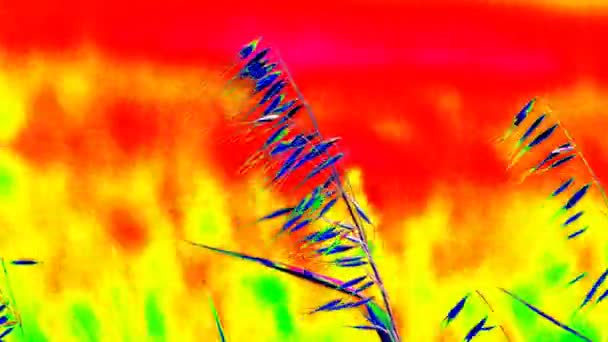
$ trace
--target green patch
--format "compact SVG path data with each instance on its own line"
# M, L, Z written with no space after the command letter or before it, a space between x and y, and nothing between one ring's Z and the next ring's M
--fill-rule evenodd
M336 340L334 336L330 335L326 335L322 337L319 337L318 339L314 339L317 341L322 342L334 342Z
M573 316L568 323L570 327L577 331L581 334L586 337L592 341L600 341L606 339L602 339L602 335L596 326L595 326L587 319L584 316L578 315ZM560 342L571 341L580 341L581 339L571 334L564 332L564 336L561 337Z
M39 342L45 342L49 341L49 340L42 330L40 326L36 315L30 311L29 313L21 312L21 316L23 324L23 329L24 333L22 334L19 327L15 326L13 331L9 336L8 341L16 341ZM1 328L0 331L4 331Z
M122 298L121 292L120 288L116 287L112 291L112 299L114 307L118 311L117 314L120 318L116 325L120 325L121 332L122 336L122 341L129 342L133 340L131 330L128 325L128 321L123 308L126 307Z
M532 332L536 330L536 327L539 317L535 312L522 303L512 298L511 299L511 303L514 316L521 327L522 331ZM538 306L539 294L537 289L532 286L522 286L510 291L532 305Z
M373 259L375 256L376 246L376 242L371 239L368 236L368 249Z
M257 297L263 304L272 308L276 324L280 332L285 336L291 335L294 331L294 324L287 305L289 299L287 291L285 287L278 278L270 276L260 276L253 281L253 288L256 293Z
M49 340L41 329L36 319L34 317L24 318L24 325L24 329L27 334L25 335L27 341L43 342L47 342Z
M86 341L93 342L99 341L99 334L100 326L98 321L93 310L90 306L83 304L74 304L72 307L72 328L74 332L77 336L81 336L86 337Z
M145 317L147 325L148 335L156 340L164 341L166 332L165 331L165 327L164 318L159 306L155 295L149 294L146 300L145 305Z
M5 167L4 166L0 166L0 196L5 197L7 197L11 195L13 191L15 181L11 171Z
M568 271L568 264L554 264L554 265L546 270L545 275L545 279L548 284L552 286L561 283Z
M216 210L215 212L213 208L202 208L194 215L199 215L200 222L199 225L201 236L201 238L212 237L220 233L222 228L221 221L221 217Z

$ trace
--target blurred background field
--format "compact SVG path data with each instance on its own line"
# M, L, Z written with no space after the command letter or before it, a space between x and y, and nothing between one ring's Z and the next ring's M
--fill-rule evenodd
M495 289L506 287L587 334L594 341L606 341L606 311L601 304L571 315L608 261L601 200L596 192L586 203L593 234L569 243L558 225L547 223L559 204L543 201L556 182L534 179L518 184L519 179L506 171L508 146L493 143L511 123L513 116L533 95L546 97L573 135L600 179L608 178L608 113L608 49L601 42L608 33L608 6L600 2L434 1L430 2L366 1L250 2L184 2L64 1L60 3L23 1L0 4L0 227L0 249L4 258L32 257L44 261L42 265L10 271L10 281L23 321L24 336L16 332L15 341L215 341L217 333L208 301L212 297L222 318L229 341L375 341L374 334L344 328L359 319L355 312L309 316L305 314L332 294L272 272L182 244L184 238L267 257L286 258L287 246L269 244L272 225L236 230L241 223L271 211L282 198L262 189L261 178L238 176L237 170L250 151L226 138L232 128L223 117L231 99L221 98L222 74L242 44L260 35L280 50L300 88L314 108L323 133L343 137L349 178L360 202L377 222L374 250L392 300L404 341L460 341L469 327L457 320L451 329L440 331L441 319L466 292L481 288L513 341L569 341L568 336ZM480 302L465 311L466 322L476 322L486 314ZM505 338L496 330L480 335L479 341L499 341ZM590 273L578 286L565 287L583 268Z

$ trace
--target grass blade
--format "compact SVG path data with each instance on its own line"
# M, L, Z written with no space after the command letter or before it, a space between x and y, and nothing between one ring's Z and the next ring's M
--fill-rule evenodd
M185 241L194 246L245 260L257 263L269 268L285 273L330 289L335 290L347 295L351 295L363 300L364 297L355 293L355 289L348 287L344 287L345 282L295 266L283 263L273 261L268 259L256 257L241 253L227 250L189 241Z
M269 268L279 271L321 286L361 300L368 299L356 291L358 290L351 287L344 287L345 282L317 273L310 271L306 269L283 263L275 262L268 259L256 257L241 253L214 247L186 240L186 242L196 247L205 249L244 260L257 263ZM374 302L370 301L365 304L370 317L380 317L373 323L382 326L386 331L391 321L386 319L387 313ZM377 334L382 342L397 342L395 339L381 330L377 330Z
M220 339L221 342L226 342L226 340L224 330L218 313L214 305L212 298L210 297L209 302L210 300L210 306L214 316L214 318Z
M583 340L591 342L591 340L583 335L577 331L562 323L548 314L537 308L523 299L516 295L503 288L499 288L500 290L508 295L517 301L523 304L535 313L549 321L555 325L565 330L571 334Z

